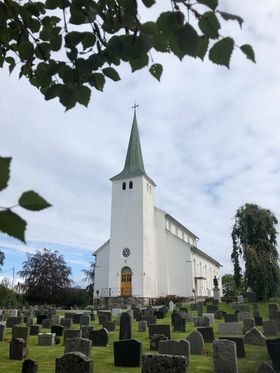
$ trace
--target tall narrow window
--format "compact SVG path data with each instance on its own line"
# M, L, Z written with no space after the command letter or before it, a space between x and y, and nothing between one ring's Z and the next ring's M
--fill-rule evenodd
M124 181L122 184L122 190L126 190L126 183Z
M133 187L133 181L129 181L129 189L132 189Z

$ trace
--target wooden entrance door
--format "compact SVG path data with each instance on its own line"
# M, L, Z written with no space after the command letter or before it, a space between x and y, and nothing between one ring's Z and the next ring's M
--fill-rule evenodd
M121 274L121 296L131 296L132 294L132 274L130 269L128 268L127 268L123 270Z

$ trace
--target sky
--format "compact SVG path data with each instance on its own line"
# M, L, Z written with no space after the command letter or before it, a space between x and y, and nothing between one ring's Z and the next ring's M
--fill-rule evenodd
M41 212L29 212L17 207L15 211L28 221L27 246L5 235L0 236L0 249L6 253L6 260L0 276L11 278L13 268L19 271L28 251L32 253L45 247L58 250L73 271L72 279L79 285L83 276L81 270L88 267L94 251L109 238L110 227L111 183L109 179L123 169L133 116L132 105L138 102L137 117L146 172L156 182L155 199L156 205L173 216L199 237L198 247L223 264L222 273L231 272L231 231L236 210L245 203L254 203L272 210L280 221L280 132L279 128L280 96L280 32L280 8L278 0L259 1L249 0L222 0L219 9L240 15L245 19L242 31L236 22L224 23L223 36L234 36L237 45L252 44L255 50L257 63L253 65L238 49L233 52L230 69L187 57L181 62L174 56L163 54L153 55L155 61L165 65L160 84L144 69L132 74L128 66L120 69L122 81L116 83L107 81L104 92L93 92L88 109L80 106L65 113L63 107L55 100L45 102L43 96L23 78L19 81L15 72L10 77L6 70L0 71L0 155L13 157L9 187L0 194L0 206L13 206L24 191L34 189L54 206ZM16 274L15 282L20 280Z

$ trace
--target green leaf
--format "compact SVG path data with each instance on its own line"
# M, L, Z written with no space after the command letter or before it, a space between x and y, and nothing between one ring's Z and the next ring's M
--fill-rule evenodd
M81 41L84 49L90 48L91 47L95 45L96 39L95 35L91 32L84 32L82 36L82 37Z
M230 60L234 46L234 41L231 37L226 37L219 41L213 45L209 52L209 59L214 63L221 65L223 65L229 68Z
M147 66L149 62L149 58L147 54L143 54L140 58L132 60L129 61L132 71L133 72L137 70L141 69L146 66Z
M153 40L154 38L154 47L157 51L162 52L169 52L168 43L167 37L161 32L154 35Z
M199 37L196 31L190 24L186 23L182 29L178 31L178 44L185 56L186 54L191 56L196 57L197 53L198 45L199 41Z
M25 60L30 58L33 54L34 53L34 49L33 45L30 41L26 41L22 43L21 44L19 47L19 56L21 60Z
M0 231L18 239L23 242L25 242L25 234L26 222L18 215L12 212L11 210L7 209L8 210L0 211Z
M147 7L149 8L157 2L154 0L142 0L143 4Z
M157 64L153 64L150 68L149 71L159 82L163 71L163 68L161 64L155 63Z
M252 46L248 44L245 44L240 47L240 48L242 52L246 55L246 57L255 63L256 63L254 50L253 50Z
M76 25L80 25L84 23L85 23L87 17L86 12L83 11L83 8L81 3L77 2L72 2L70 7L70 11L71 15L69 22Z
M207 52L209 44L209 38L206 36L204 35L199 37L199 40L197 52L197 57L198 57L202 60L204 60L204 58Z
M215 10L218 5L218 0L197 0L197 3L199 3L207 6L213 10Z
M225 12L221 12L221 11L219 12L223 19L226 20L234 20L238 21L238 22L241 28L244 20L240 17L240 16L232 14Z
M63 85L59 84L55 84L50 87L44 92L45 100L49 100L54 98L56 97L60 97L61 93L61 92Z
M111 67L107 67L107 68L102 69L103 74L114 81L119 81L120 79L120 77L118 73L115 69Z
M184 22L184 14L181 12L177 12L167 11L169 12L165 12L161 13L156 22L158 29L167 35L171 33L175 32L183 26Z
M64 1L62 0L46 0L46 8L49 9L54 9L59 8L63 9L64 7L64 3L63 5ZM66 4L66 1L65 2Z
M204 34L210 38L211 38L215 39L219 37L219 33L220 25L219 21L214 12L205 12L201 17L199 21L199 27Z
M62 43L62 35L55 35L55 36L51 38L50 43L50 49L54 51L59 51L61 47Z
M38 211L42 210L51 206L48 202L37 193L33 191L25 191L21 196L18 202L21 207L27 209L27 210Z
M156 34L157 30L157 26L155 22L146 22L141 25L140 30L141 32L147 34L152 35Z
M90 85L95 87L98 90L103 91L103 90L105 83L105 78L103 74L99 73L94 73L90 79L89 81Z
M71 89L65 85L62 85L60 92L60 95L59 100L62 105L65 106L66 110L66 111L72 108L76 105L77 101L77 98L75 92Z
M8 183L10 175L10 165L12 158L10 157L0 157L0 191L4 189L8 186Z
M87 86L79 85L76 91L77 100L78 102L86 107L87 107L90 100L91 92L90 88L87 87Z

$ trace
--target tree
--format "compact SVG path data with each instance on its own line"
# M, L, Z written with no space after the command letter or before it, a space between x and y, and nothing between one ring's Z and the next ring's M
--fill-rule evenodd
M95 270L96 266L95 262L90 262L90 268L88 269L83 269L82 272L83 272L85 276L82 280L84 282L89 283L86 288L87 293L88 293L92 300L94 294L94 290L95 274Z
M231 55L235 47L239 48L249 60L255 62L254 51L249 44L238 46L232 37L221 35L221 21L237 21L241 27L243 21L241 17L218 10L219 0L172 0L168 3L168 8L155 19L141 21L146 18L143 13L144 7L149 8L156 4L156 0L50 0L43 1L24 0L0 0L0 67L8 65L10 73L19 66L19 77L25 76L33 86L37 87L47 100L57 97L66 110L70 109L78 103L87 106L91 95L91 89L103 90L106 79L117 81L121 79L117 68L124 63L130 65L132 72L148 67L150 73L159 81L163 70L162 64L156 62L157 53L172 53L181 60L186 56L203 60L207 53L210 60L214 63L229 67Z
M275 216L270 210L262 208L254 204L246 204L237 210L235 217L235 223L232 232L233 250L231 256L232 261L234 265L234 276L236 287L239 288L241 283L241 268L239 260L243 259L245 268L244 273L244 278L246 286L250 288L256 293L257 299L264 300L276 295L279 278L279 271L277 245L277 233L276 226L278 222Z
M5 233L18 239L25 243L25 233L27 222L18 215L11 210L18 207L33 211L38 211L42 210L51 206L48 202L37 193L33 191L25 191L19 199L17 204L13 206L8 207L4 207L0 206L0 232ZM10 177L10 166L12 158L8 157L0 157L0 191L4 190L8 185ZM5 258L5 254L0 250L0 266L2 266Z
M71 268L67 266L63 256L58 254L58 251L54 251L47 249L43 249L43 251L37 251L33 254L27 253L27 260L23 263L22 270L18 272L19 276L24 279L24 283L20 285L20 286L24 293L27 300L32 303L51 303L55 304L60 302L61 293L73 283L69 278L71 274Z

